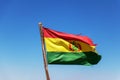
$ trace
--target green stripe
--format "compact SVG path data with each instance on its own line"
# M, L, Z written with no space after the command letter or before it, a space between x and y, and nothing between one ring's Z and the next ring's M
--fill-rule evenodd
M100 61L101 57L101 56L94 52L81 52L77 53L73 52L47 52L47 56L48 64L74 64L85 65L89 66L90 65L94 65L98 63Z

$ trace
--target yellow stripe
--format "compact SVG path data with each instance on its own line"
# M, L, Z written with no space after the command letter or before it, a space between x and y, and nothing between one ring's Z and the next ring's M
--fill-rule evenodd
M43 38L45 39L46 49L48 52L87 52L91 51L95 52L95 46L91 46L85 43L78 41L70 40L66 40L59 38ZM73 44L74 42L74 46Z

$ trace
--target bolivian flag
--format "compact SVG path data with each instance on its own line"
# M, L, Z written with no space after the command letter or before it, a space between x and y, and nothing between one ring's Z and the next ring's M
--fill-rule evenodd
M45 43L47 55L48 64L73 64L88 65L92 65L96 64L100 61L101 57L96 51L95 49L96 45L94 44L93 43L91 39L86 36L76 35L60 32L46 28L42 27Z

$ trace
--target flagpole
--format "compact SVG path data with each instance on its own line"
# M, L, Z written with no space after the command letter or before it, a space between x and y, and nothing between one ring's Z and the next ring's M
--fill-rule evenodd
M48 66L46 56L45 46L43 33L42 28L42 23L39 23L39 27L41 39L42 47L43 59L44 63L44 67L46 75L46 80L50 80L48 69Z

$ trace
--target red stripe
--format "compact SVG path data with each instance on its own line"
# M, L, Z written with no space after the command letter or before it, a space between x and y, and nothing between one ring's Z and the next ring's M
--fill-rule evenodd
M89 37L85 36L78 35L70 34L66 33L53 30L43 27L44 37L49 38L61 38L67 40L75 40L84 42L92 46L96 46L95 45Z

